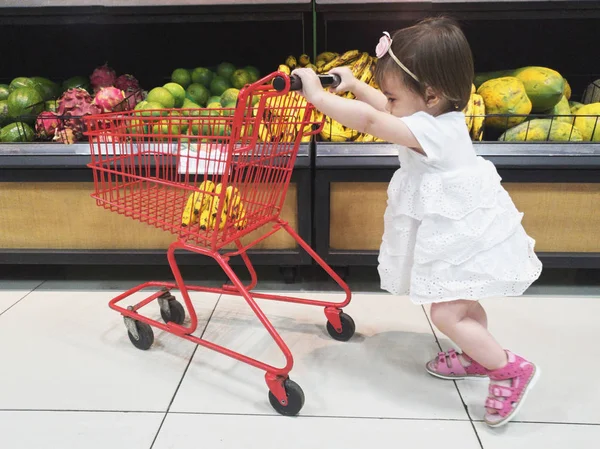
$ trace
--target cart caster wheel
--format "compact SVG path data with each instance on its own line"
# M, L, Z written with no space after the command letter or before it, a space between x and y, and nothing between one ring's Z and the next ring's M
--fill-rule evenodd
M147 350L153 345L154 339L153 331L150 325L138 321L134 321L136 327L137 333L137 337L130 331L128 331L128 335L131 342L135 347L141 350Z
M303 407L305 400L304 392L298 384L288 378L284 382L284 387L288 397L287 405L282 405L274 395L269 390L269 401L274 410L278 413L285 416L296 416Z
M184 321L186 316L184 307L180 302L175 299L168 299L168 311L161 307L160 311L162 319L165 323L172 322L179 325L182 325Z
M330 322L327 322L327 330L330 336L335 340L345 342L351 339L355 332L355 324L353 319L348 315L342 312L340 314L340 318L342 326L342 331L338 332L332 325Z

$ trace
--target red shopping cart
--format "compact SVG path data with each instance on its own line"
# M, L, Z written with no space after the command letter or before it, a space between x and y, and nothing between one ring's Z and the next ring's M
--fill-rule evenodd
M351 293L347 285L280 216L300 143L320 131L324 123L312 105L290 89L290 78L278 71L240 91L235 109L183 109L118 112L86 117L86 132L89 137L95 190L92 195L98 206L175 234L178 238L168 247L167 258L175 279L174 283L152 281L141 284L112 299L108 305L123 316L130 340L137 349L148 350L154 342L152 326L265 371L270 403L276 411L284 415L297 415L304 403L304 392L288 377L294 363L291 352L258 305L256 299L275 300L324 307L328 332L335 340L348 341L355 332L354 321L341 310L350 303ZM252 292L257 284L257 276L246 252L261 241L283 228L333 279L346 293L345 301L339 303ZM286 361L285 367L275 367L193 335L198 325L198 319L188 291L207 292L242 296L284 354ZM174 256L175 250L185 250L214 258L233 284L216 288L185 285ZM231 268L229 262L232 256L241 256L250 275L250 283L245 286ZM154 292L133 306L123 307L118 304L138 291L151 288ZM163 323L141 314L139 310L157 300ZM260 236L243 238L260 227L264 232ZM180 290L184 305L174 298L174 290Z

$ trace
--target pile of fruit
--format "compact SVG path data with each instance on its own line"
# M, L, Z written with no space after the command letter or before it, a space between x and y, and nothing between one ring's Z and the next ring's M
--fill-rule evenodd
M216 230L217 220L217 216L220 205L220 197L223 187L221 183L216 184L208 180L201 183L198 192L194 192L188 196L187 202L182 214L181 225L188 228L197 222L200 230L205 230L212 229ZM238 189L232 186L228 186L225 191L225 204L222 206L221 217L219 224L219 230L224 229L228 224L238 230L244 229L247 225L246 209L243 203Z
M45 78L37 77L30 78L22 77L16 78L8 85L0 85L0 126L4 126L0 131L0 142L30 142L37 138L41 140L52 140L68 144L75 143L83 138L83 124L81 116L134 108L138 102L143 100L145 95L135 77L127 74L117 77L115 71L106 65L96 68L90 77L74 77L67 80L61 85Z
M485 128L491 135L500 134L498 140L505 141L600 141L600 89L595 89L594 84L590 85L582 97L583 103L571 101L571 87L561 74L549 68L532 66L515 70L483 73L477 74L474 81L477 91L485 105Z
M333 68L345 66L350 68L356 78L377 89L379 89L374 79L374 71L376 62L376 58L372 57L366 52L361 52L358 50L351 50L341 54L327 51L318 55L313 66L308 55L302 55L297 59L293 56L289 56L283 64L279 66L278 70L288 74L297 67L304 67L311 68L318 73L327 73ZM374 142L380 140L370 135L357 132L344 126L338 122L328 117L325 117L325 124L320 134L323 141L342 142L352 141L356 142ZM339 96L352 99L355 97L352 93L340 93ZM322 118L318 113L317 115L317 122Z

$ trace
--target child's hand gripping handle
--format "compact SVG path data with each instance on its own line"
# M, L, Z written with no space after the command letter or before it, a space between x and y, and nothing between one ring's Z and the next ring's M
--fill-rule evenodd
M337 75L333 74L323 74L318 76L323 87L330 87L334 88L338 86L341 82L341 78ZM297 75L292 75L289 77L290 81L290 91L297 91L302 90L302 81ZM282 76L278 76L273 79L273 86L277 91L281 91L285 90L286 82L285 78Z

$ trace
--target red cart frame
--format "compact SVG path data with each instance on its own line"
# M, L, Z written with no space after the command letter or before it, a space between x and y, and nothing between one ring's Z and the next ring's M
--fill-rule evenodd
M352 300L349 287L280 216L300 143L321 130L324 121L304 98L290 91L290 81L286 74L276 72L240 91L235 109L182 109L120 112L86 117L86 133L89 137L95 190L92 196L99 206L177 235L178 239L169 246L167 258L175 279L175 283L150 281L137 286L111 300L109 306L123 315L131 342L139 349L149 349L154 340L152 326L265 371L271 405L282 415L296 415L305 403L302 388L288 378L293 365L292 353L254 300L265 299L324 307L329 335L340 341L348 341L355 332L354 321L341 310ZM283 229L317 262L346 293L345 300L339 303L252 292L257 284L257 276L246 252L260 241ZM193 335L198 325L198 319L188 291L216 293L242 296L284 354L286 365L278 368ZM214 258L233 284L215 288L185 285L175 258L175 250L185 250ZM232 256L241 256L252 279L247 286L242 283L229 264ZM136 292L159 287L157 291L133 306L123 307L118 304ZM140 310L155 300L159 302L162 322L140 314ZM281 76L285 82L281 91L274 90L272 81ZM172 295L171 290L180 290L185 308ZM184 324L186 309L190 318L188 326Z

